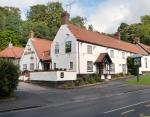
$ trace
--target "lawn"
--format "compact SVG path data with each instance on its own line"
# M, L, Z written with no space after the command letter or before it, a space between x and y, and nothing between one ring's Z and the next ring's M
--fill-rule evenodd
M137 79L132 80L128 80L128 83L133 84L147 85L150 85L150 74L142 76L138 79L140 79L138 83L137 80Z

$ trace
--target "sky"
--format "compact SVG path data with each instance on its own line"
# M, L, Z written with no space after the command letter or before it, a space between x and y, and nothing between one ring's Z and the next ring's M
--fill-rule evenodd
M80 16L81 16L88 20L86 20L86 25L92 24L95 30L98 30L99 32L112 33L116 32L119 25L123 22L128 23L126 24L139 23L140 21L140 16L146 15L150 15L150 0L0 0L0 6L12 6L17 7L21 9L21 13L22 19L26 20L26 13L30 6L38 4L45 4L48 2L53 2L57 1L61 2L65 10L68 10L70 13L71 17ZM71 9L70 11L68 7L67 9L66 4L73 2Z

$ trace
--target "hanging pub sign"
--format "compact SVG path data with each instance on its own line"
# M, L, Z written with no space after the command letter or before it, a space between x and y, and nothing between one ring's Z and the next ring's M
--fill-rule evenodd
M134 60L134 65L140 67L141 67L141 57L136 57L132 60Z

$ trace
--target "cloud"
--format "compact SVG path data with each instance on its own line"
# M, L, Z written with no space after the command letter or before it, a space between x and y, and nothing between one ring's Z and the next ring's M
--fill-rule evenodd
M78 15L87 18L87 24L92 24L97 31L103 32L112 33L116 31L121 22L125 22L129 24L134 23L140 22L140 16L147 15L145 14L150 14L150 7L149 0L81 0L83 1L79 0L0 0L0 6L14 6L20 8L22 12L22 14L21 14L23 19L26 19L25 14L29 7L30 6L38 4L45 4L48 2L53 2L58 1L62 3L64 8L64 9L69 10L66 8L66 4L71 3L71 1L75 1L71 8L71 17L74 17Z
M140 16L150 13L150 7L149 0L106 0L108 1L101 3L103 4L99 4L91 14L88 19L88 23L93 25L95 29L101 32L106 32L111 33L116 31L121 22L125 22L129 24L134 23L140 22Z

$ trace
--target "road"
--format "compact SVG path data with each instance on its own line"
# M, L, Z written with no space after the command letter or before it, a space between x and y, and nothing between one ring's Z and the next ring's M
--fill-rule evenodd
M55 117L150 117L150 87L138 86L126 84L124 82L120 81L113 81L109 83L101 85L83 88L77 89L59 90L61 89L39 88L38 90L38 86L34 86L34 88L31 87L25 88L20 87L18 90L18 96L19 96L21 92L28 93L30 92L30 95L26 96L27 100L31 107L25 108L19 108L15 110L4 111L0 113L0 117Z

